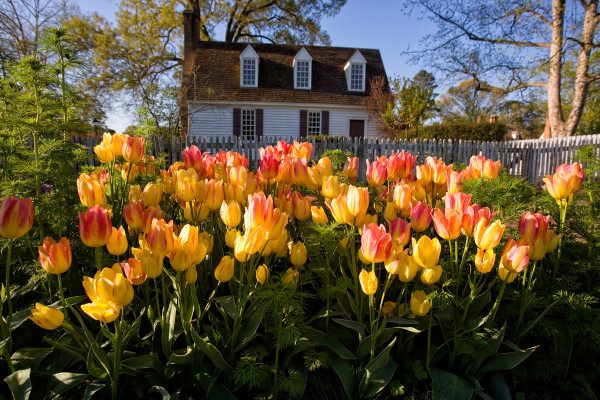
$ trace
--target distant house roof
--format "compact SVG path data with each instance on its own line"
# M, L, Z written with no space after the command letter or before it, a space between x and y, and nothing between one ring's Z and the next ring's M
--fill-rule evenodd
M379 50L336 47L289 45L281 45L254 43L250 44L259 56L259 64L258 87L252 88L240 87L240 55L250 43L200 42L196 46L194 58L195 80L189 79L190 86L187 90L187 100L254 102L269 102L361 105L364 98L370 94L371 89L370 82L372 78L379 76L384 78L388 88L386 73ZM344 68L358 49L366 61L365 92L349 91ZM310 90L294 89L294 58L304 46L312 58L312 84Z

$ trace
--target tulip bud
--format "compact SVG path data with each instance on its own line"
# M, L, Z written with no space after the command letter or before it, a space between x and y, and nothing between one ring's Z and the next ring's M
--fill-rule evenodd
M395 203L390 202L387 202L384 211L383 216L385 220L389 223L395 220L397 216L396 211L394 204Z
M393 194L393 199L396 210L400 212L403 218L407 218L410 216L412 195L412 191L409 185L403 184L399 184L395 186Z
M258 266L256 272L256 279L261 285L265 283L268 280L269 276L269 270L266 264L261 264L263 265Z
M215 269L214 275L217 280L222 283L227 282L233 278L234 272L234 268L235 260L229 256L223 256L217 267Z
M388 259L392 250L392 238L390 234L386 232L385 228L382 224L378 226L374 223L370 223L364 230L361 239L361 247L363 255L369 262L374 263L383 262Z
M238 233L239 232L235 229L229 229L225 234L225 241L227 246L231 248L234 248L235 244L235 240Z
M144 144L145 140L143 137L131 136L125 136L122 147L122 155L129 163L133 164L137 163L143 159L144 153Z
M426 230L430 223L432 218L431 215L431 206L425 206L425 204L421 202L417 202L415 205L411 205L411 211L410 216L411 228L416 232L422 232Z
M427 296L424 291L417 290L412 293L410 301L410 307L413 314L417 316L425 316L429 311L431 307L431 304Z
M421 282L427 285L431 285L437 282L441 277L442 273L442 269L440 265L436 265L430 268L423 268L421 271Z
M317 164L322 176L324 177L328 177L332 176L334 172L332 162L330 158L325 156L320 159ZM338 196L333 196L336 197Z
M38 246L39 254L39 260L42 267L46 272L53 274L60 274L68 270L71 264L72 258L72 253L69 240L63 236L58 244L50 237L46 237L43 241L42 246Z
M124 228L121 225L118 230L112 226L111 235L106 245L109 253L113 255L118 256L124 254L128 248L128 244L127 239Z
M44 329L49 330L53 330L58 328L62 324L64 319L64 315L62 311L44 305L40 303L36 303L35 308L30 311L32 315L28 318L39 326Z
M373 295L376 293L378 284L378 279L376 276L374 271L367 272L365 269L362 269L359 275L359 283L360 281L362 291L367 295Z
M223 200L220 210L220 216L224 223L229 227L236 227L241 221L241 211L240 207L238 203L233 201L228 204Z
M387 178L387 168L386 164L375 160L372 164L368 159L367 162L367 168L366 175L369 186L374 187L378 187L382 186L385 182Z
M403 247L407 245L410 240L410 234L411 224L400 218L397 218L389 224L389 232L395 245L399 247Z
M331 174L328 178L323 181L322 189L322 193L325 198L333 199L339 196L341 192L340 185L337 176Z
M307 250L305 246L302 242L298 241L299 242L291 242L288 244L290 253L290 259L292 264L296 266L300 266L305 264L307 260Z
M22 200L17 197L5 197L0 203L0 236L1 236L7 239L15 239L23 236L30 230L33 224L34 214L32 201L28 197Z
M315 224L317 224L321 225L326 224L329 222L326 214L323 208L321 207L316 206L312 206L311 208L311 212L312 220Z
M299 279L299 272L297 269L293 268L288 268L283 278L282 279L282 283L285 284L291 284L296 285Z
M522 238L516 241L510 236L503 250L500 265L510 273L518 273L522 271L526 268L529 261L529 246Z
M191 265L186 271L186 281L189 285L194 284L197 280L198 275L197 268L195 265Z
M114 160L115 156L110 145L110 143L107 143L104 141L102 142L96 146L94 146L94 151L96 154L98 158L101 163L106 164L111 162Z
M143 225L144 207L142 201L137 203L129 203L123 207L123 216L130 230L136 230L141 229Z
M108 243L112 232L112 224L108 210L103 209L100 205L96 205L89 209L83 214L79 213L79 230L81 239L84 244L89 247L101 247Z
M151 227L147 235L147 242L150 250L157 256L161 257L170 253L173 249L174 244L173 231L173 223L172 221L168 223L161 219L159 220L155 218L152 221Z
M310 200L304 197L298 192L294 192L292 195L292 199L293 213L294 217L299 221L304 221L311 217L311 204Z
M107 200L102 183L96 178L83 173L77 178L77 185L78 193L81 203L88 208L90 208L97 204L102 206L106 206Z
M437 234L443 239L448 240L455 240L460 236L462 225L462 221L461 214L455 210L448 208L444 214L439 208L434 208L432 217Z

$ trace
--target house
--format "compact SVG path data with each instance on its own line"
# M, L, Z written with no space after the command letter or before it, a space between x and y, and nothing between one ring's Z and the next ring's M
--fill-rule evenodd
M363 99L370 95L372 78L380 76L385 79L385 88L390 89L379 50L335 47L241 43L205 42L198 39L198 16L189 11L184 11L184 45L183 82L184 95L181 104L182 126L184 135L231 135L248 137L277 136L337 135L355 137L377 137L376 124L362 106Z

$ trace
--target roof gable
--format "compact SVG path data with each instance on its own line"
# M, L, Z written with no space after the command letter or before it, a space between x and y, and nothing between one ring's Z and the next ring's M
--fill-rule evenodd
M247 45L247 46L241 53L239 57L241 58L239 59L245 58L259 59L259 55L256 52L251 45Z
M313 59L311 55L308 52L305 47L302 47L298 52L295 57L295 60L298 61L312 61Z

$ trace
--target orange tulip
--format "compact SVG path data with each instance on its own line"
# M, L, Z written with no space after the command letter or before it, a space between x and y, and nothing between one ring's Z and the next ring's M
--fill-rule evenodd
M464 176L463 172L455 171L451 171L448 176L447 189L447 193L452 194L460 192L463 190L463 186L460 184L464 181Z
M216 268L214 273L215 279L222 283L227 282L232 279L234 274L234 270L235 260L229 256L225 256L224 255Z
M369 195L368 188L364 187L361 188L353 186L349 186L347 196L346 195L347 203L347 207L348 211L353 217L358 218L365 215L369 206Z
M465 212L471 205L471 199L472 195L467 195L460 192L455 193L446 195L445 200L445 211L452 209L458 212L461 218Z
M359 275L359 281L361 285L362 291L367 295L373 295L376 293L378 284L378 279L376 276L374 271L368 272L364 269L362 269Z
M239 204L236 202L230 202L229 204L223 201L220 210L220 216L226 226L231 227L236 227L241 221L241 210Z
M174 239L172 251L169 254L169 261L173 269L179 272L187 270L193 263L191 250L196 250L193 247L185 243L185 239L180 237L175 237Z
M144 212L144 206L142 201L137 203L129 203L123 207L123 216L128 226L131 230L136 230L142 228Z
M69 240L64 237L57 243L52 237L45 237L43 241L42 246L38 246L40 264L45 271L52 274L60 274L68 270L71 264L72 258L72 253Z
M106 206L107 200L102 183L96 178L83 173L82 173L77 180L77 184L78 194L82 204L88 208L90 208L97 204L102 206Z
M476 245L483 250L487 250L496 247L499 243L505 230L506 226L502 224L498 219L491 224L490 225L488 219L482 218L477 224L475 228L474 237Z
M405 152L401 153L394 153L388 158L387 162L387 166L388 180L393 182L399 179L407 178L411 175L414 168L415 162L418 156L412 157L411 153Z
M112 229L112 224L108 210L103 209L100 205L96 205L89 209L83 214L79 213L79 230L81 239L84 244L89 247L100 247L106 245L111 237Z
M456 240L460 235L462 226L461 215L455 209L446 209L445 215L440 209L434 209L432 217L437 234L442 238L446 240Z
M475 228L478 222L483 218L487 219L489 221L497 212L492 213L489 208L485 207L480 207L477 203L466 208L463 214L462 221L462 231L466 236L473 237Z
M475 265L478 271L483 274L488 273L492 270L495 262L495 254L492 248L485 251L479 248L478 249L475 258Z
M282 233L288 222L288 215L273 207L273 201L270 195L267 199L263 193L258 193L248 197L248 202L244 216L244 225L245 231L249 231L253 226L262 226L266 235L266 239L270 240L278 238Z
M141 161L144 155L144 144L145 140L143 137L131 136L125 136L123 141L122 150L122 155L129 163L133 164L137 163Z
M412 229L416 232L421 232L425 231L428 227L432 219L431 214L431 206L426 206L423 202L418 202L411 206L410 220Z
M359 159L360 158L356 157L351 158L349 157L344 165L343 170L343 174L348 180L353 182L356 181L356 178L358 174L359 166Z
M161 184L153 183L151 182L146 185L142 193L142 197L145 205L148 206L153 206L158 207L163 195L163 189Z
M499 176L501 169L501 164L499 160L495 162L491 160L487 160L484 156L475 155L471 157L469 166L471 171L471 174L474 179L478 179L480 177L484 177L486 181L497 178Z
M205 166L203 162L203 157L201 152L197 146L193 145L186 148L183 152L183 162L186 170L191 168L195 170L199 176L204 177L205 171Z
M548 175L542 180L546 183L545 188L554 199L559 200L571 199L573 191L573 178L574 177L556 174L554 176Z
M323 177L324 178L332 176L334 174L332 162L330 158L325 156L326 157L323 157L319 160L317 165ZM337 196L332 196L335 197Z
M206 183L206 191L204 197L204 202L208 208L212 211L218 210L221 206L225 195L223 187L223 181L211 180Z
M228 177L228 183L232 185L245 186L247 182L248 178L248 171L244 166L240 165L233 167L229 168L227 175Z
M563 176L567 178L567 180L571 180L572 186L572 192L576 192L580 187L583 182L584 174L582 164L576 162L572 164L563 164L556 167L555 175L559 176Z
M130 258L127 260L121 261L120 265L127 279L131 284L136 285L140 285L145 281L147 276L142 267L141 261L135 258Z
M127 239L124 228L121 225L118 230L113 226L111 230L111 235L106 245L109 253L113 255L118 256L124 254L128 248L128 244Z
M270 180L274 179L277 175L279 167L280 161L275 154L269 153L261 156L261 160L258 172L263 179Z
M151 226L146 239L149 248L154 255L161 257L170 253L173 249L174 244L173 229L173 221L167 222L162 219L158 219L154 218L152 221Z
M408 222L400 218L397 218L389 224L389 232L395 245L399 247L404 247L410 240L410 234L411 224Z
M164 212L161 210L154 207L148 207L144 212L142 219L142 231L147 235L150 230L153 219L159 219L159 220L164 218Z
M382 186L385 182L387 178L387 168L386 164L378 161L371 163L367 159L367 168L366 175L369 186L374 187L378 187Z
M127 163L122 163L121 176L124 181L130 182L134 180L136 178L137 174L137 170L135 166L135 164L125 162ZM133 199L135 200L130 200L133 201L137 201L137 199Z
M293 214L296 219L300 221L305 221L311 217L311 204L310 200L303 196L298 192L292 193L292 198Z
M522 271L526 268L529 261L529 247L526 242L522 239L515 241L512 236L510 236L503 250L501 258L500 266L510 273L518 273Z
M289 172L291 181L294 185L301 186L305 184L308 180L308 168L306 162L304 158L295 157L290 160L290 168Z
M392 250L393 241L391 235L387 233L385 227L382 225L377 226L374 222L365 227L361 239L361 248L364 256L369 262L376 263L386 261L389 257Z

